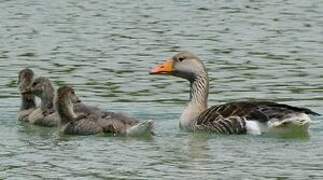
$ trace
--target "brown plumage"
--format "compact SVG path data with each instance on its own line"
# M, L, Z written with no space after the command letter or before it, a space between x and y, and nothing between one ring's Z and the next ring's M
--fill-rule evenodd
M55 107L59 115L60 119L59 127L61 132L65 134L83 135L87 135L103 133L108 133L126 135L130 135L139 132L139 134L144 133L152 134L152 122L144 123L139 123L139 121L133 118L124 115L120 113L106 112L100 111L100 113L89 113L85 112L78 115L74 113L73 104L70 97L75 95L73 88L69 86L62 86L57 91L57 96L55 100Z
M281 104L273 102L267 101L240 101L238 102L233 102L225 104L213 106L209 108L200 114L197 118L195 124L195 130L202 131L213 131L222 134L243 134L247 132L246 122L247 120L256 121L263 123L276 119L279 121L289 117L292 113L303 113L313 115L320 115L314 112L309 109L290 106L285 104Z
M31 69L25 68L19 72L18 79L18 83L19 89L21 96L21 105L20 110L18 114L18 120L21 121L28 122L28 117L31 112L35 110L36 106L36 103L34 95L31 95L33 94L27 92L27 91L33 80L34 74L34 73Z
M44 77L39 77L35 79L34 79L28 90L31 93L35 96L41 99L40 106L40 107L33 111L28 117L28 121L29 123L34 124L40 126L52 127L57 126L58 118L57 114L55 112L53 104L53 101L55 94L54 88L51 82L48 78Z
M54 127L58 125L59 118L54 107L53 103L55 95L55 89L52 83L49 78L43 77L39 77L35 79L34 79L29 88L27 88L26 92L30 93L35 96L36 96L41 99L41 103L40 107L34 110L28 115L27 122L39 126ZM74 110L77 114L80 112L90 114L90 113L94 114L98 114L103 113L98 108L90 106L84 105L79 98L74 94L71 98L72 102L74 105Z

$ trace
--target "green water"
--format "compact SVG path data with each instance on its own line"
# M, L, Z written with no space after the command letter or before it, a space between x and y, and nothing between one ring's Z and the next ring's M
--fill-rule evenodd
M210 81L210 105L237 100L252 98L268 99L309 108L323 114L323 4L321 0L261 1L253 0L231 1L151 1L147 0L139 1L111 0L107 1L47 0L20 0L16 1L0 0L0 147L0 179L174 179L323 179L323 117L314 117L309 138L287 138L264 136L211 136L180 131L178 127L178 119L188 98L188 84L183 80L172 77L148 76L148 69L181 50L189 50L198 55L205 63L209 71ZM136 138L92 136L84 137L63 137L58 135L55 129L43 128L22 124L15 119L20 102L16 81L18 71L25 67L30 67L39 75L47 76L53 80L56 87L63 84L72 84L84 102L108 110L125 112L140 119L154 119L157 136L150 139Z

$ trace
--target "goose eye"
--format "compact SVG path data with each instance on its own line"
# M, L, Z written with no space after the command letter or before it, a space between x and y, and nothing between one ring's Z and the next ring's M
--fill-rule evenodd
M177 59L181 62L186 58L184 57L180 57Z
M37 82L35 82L31 85L34 86L38 85L37 84Z

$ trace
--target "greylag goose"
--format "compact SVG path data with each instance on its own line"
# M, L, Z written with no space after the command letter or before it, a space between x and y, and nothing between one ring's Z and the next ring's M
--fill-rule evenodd
M73 88L69 86L61 86L57 91L57 95L55 99L55 108L59 115L60 119L59 128L62 134L79 135L88 135L104 133L110 133L116 135L121 135L134 136L146 134L151 135L153 134L152 129L152 121L147 121L140 123L137 119L131 118L119 113L107 112L99 115L97 114L91 114L84 113L80 114L76 114L73 109L72 96L76 96Z
M161 75L171 75L183 78L190 82L190 100L180 118L180 127L187 130L194 131L201 131L212 132L220 134L261 134L267 132L279 133L290 132L307 132L311 120L308 115L319 115L309 109L291 106L268 101L241 101L218 105L213 106L209 108L207 104L209 89L209 84L208 75L205 66L199 58L190 52L180 52L171 58L167 59L166 62L150 70L150 74Z
M22 99L20 110L18 114L18 120L21 121L27 122L29 114L36 109L36 103L34 95L30 94L32 93L27 93L27 91L31 83L32 83L34 74L32 70L27 68L25 68L19 72L18 81L19 90L21 95L21 101Z

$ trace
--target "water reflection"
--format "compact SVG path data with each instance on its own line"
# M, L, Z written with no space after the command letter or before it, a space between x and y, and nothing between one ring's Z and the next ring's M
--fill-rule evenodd
M185 139L185 145L188 157L189 157L193 160L197 159L198 160L206 160L210 158L209 154L208 137L210 136L209 134L199 133L198 134L194 134Z

